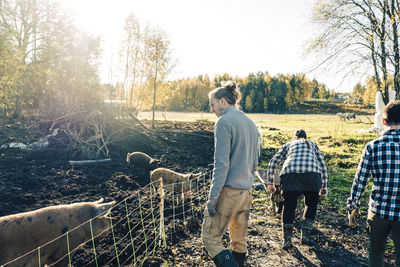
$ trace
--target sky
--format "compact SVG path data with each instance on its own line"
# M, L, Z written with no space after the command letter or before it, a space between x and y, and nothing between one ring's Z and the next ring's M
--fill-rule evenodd
M166 33L171 43L173 54L177 60L177 65L170 78L175 79L192 77L202 74L207 74L212 77L217 74L227 73L233 76L245 77L250 73L267 72L272 76L282 73L286 74L305 73L309 79L315 78L337 92L350 92L358 81L356 77L343 82L341 78L322 71L310 72L312 58L304 56L304 45L311 36L312 30L309 18L314 0L129 0L63 0L63 4L66 8L71 10L77 24L81 29L101 38L103 55L99 72L102 82L107 83L123 80L117 73L118 64L118 48L123 36L123 28L126 17L133 12L142 24L148 23L161 29Z

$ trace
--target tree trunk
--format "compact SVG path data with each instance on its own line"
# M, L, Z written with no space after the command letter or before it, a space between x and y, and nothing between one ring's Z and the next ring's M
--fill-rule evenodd
M157 85L157 79L156 81L157 75L157 68L156 68L154 81L153 96L152 114L152 129L154 129L155 112L156 93Z
M127 90L128 86L127 85L128 80L129 66L130 47L130 36L128 39L127 49L126 60L125 68L124 83L124 88L125 92L124 92L126 95L125 99L128 104L128 101L127 96L130 95L126 93L129 93L129 90ZM132 99L129 99L129 106L130 108L131 104Z
M157 84L157 79L158 63L158 59L156 56L155 67L154 83L153 88L153 98L152 115L152 129L154 129L155 111L156 96ZM158 52L158 41L157 41L155 50L157 55Z
M398 99L400 95L400 69L399 62L400 58L399 51L398 34L397 17L398 11L395 6L395 0L392 0L391 3L391 15L390 13L392 24L393 41L394 55L394 66L395 70L394 75L394 89L396 93L396 98Z
M389 99L388 85L387 64L387 59L386 46L385 41L386 43L385 36L385 26L387 10L388 10L387 0L384 0L383 11L382 17L383 15L381 29L379 33L379 35L381 46L381 53L380 57L381 61L381 68L383 76L384 87L384 91L382 95L384 103L387 104Z
M375 50L374 46L374 42L375 41L371 40L371 56L373 64L375 75L375 83L376 81L378 91L382 91L382 87L381 82L380 75L379 75L377 63Z

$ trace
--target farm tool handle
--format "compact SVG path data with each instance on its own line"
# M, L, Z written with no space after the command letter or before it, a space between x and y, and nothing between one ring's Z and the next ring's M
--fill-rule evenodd
M258 170L256 170L255 173L255 175L264 187L264 188L267 192L268 194L267 188L265 187L263 179L262 179L260 174Z

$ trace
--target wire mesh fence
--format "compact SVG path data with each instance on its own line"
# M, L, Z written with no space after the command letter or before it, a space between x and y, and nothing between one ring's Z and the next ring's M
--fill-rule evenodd
M129 196L115 204L112 208L64 233L56 238L38 246L6 262L0 262L0 267L13 266L21 266L27 262L31 263L35 262L34 266L67 266L143 266L148 259L154 257L156 251L168 249L167 235L174 235L178 228L184 227L191 218L201 216L203 205L207 198L208 189L210 185L209 178L211 174L208 170L190 184L189 191L183 192L184 182L167 186L163 185L163 179L159 180L159 185L155 186L151 183L135 191ZM98 234L94 229L98 228L96 218L107 215L109 225ZM53 258L45 254L54 250L64 250L61 257ZM75 253L81 253L78 262L73 262ZM60 242L64 245L59 247ZM80 239L78 243L76 236Z

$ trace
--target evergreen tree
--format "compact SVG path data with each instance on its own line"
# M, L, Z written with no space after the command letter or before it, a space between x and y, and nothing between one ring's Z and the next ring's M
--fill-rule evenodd
M248 95L245 99L245 108L247 112L252 112L253 108L253 104L251 98L251 94L254 92L251 92L250 95Z
M330 94L329 95L329 91L324 84L319 84L318 87L318 93L319 99L328 99Z

